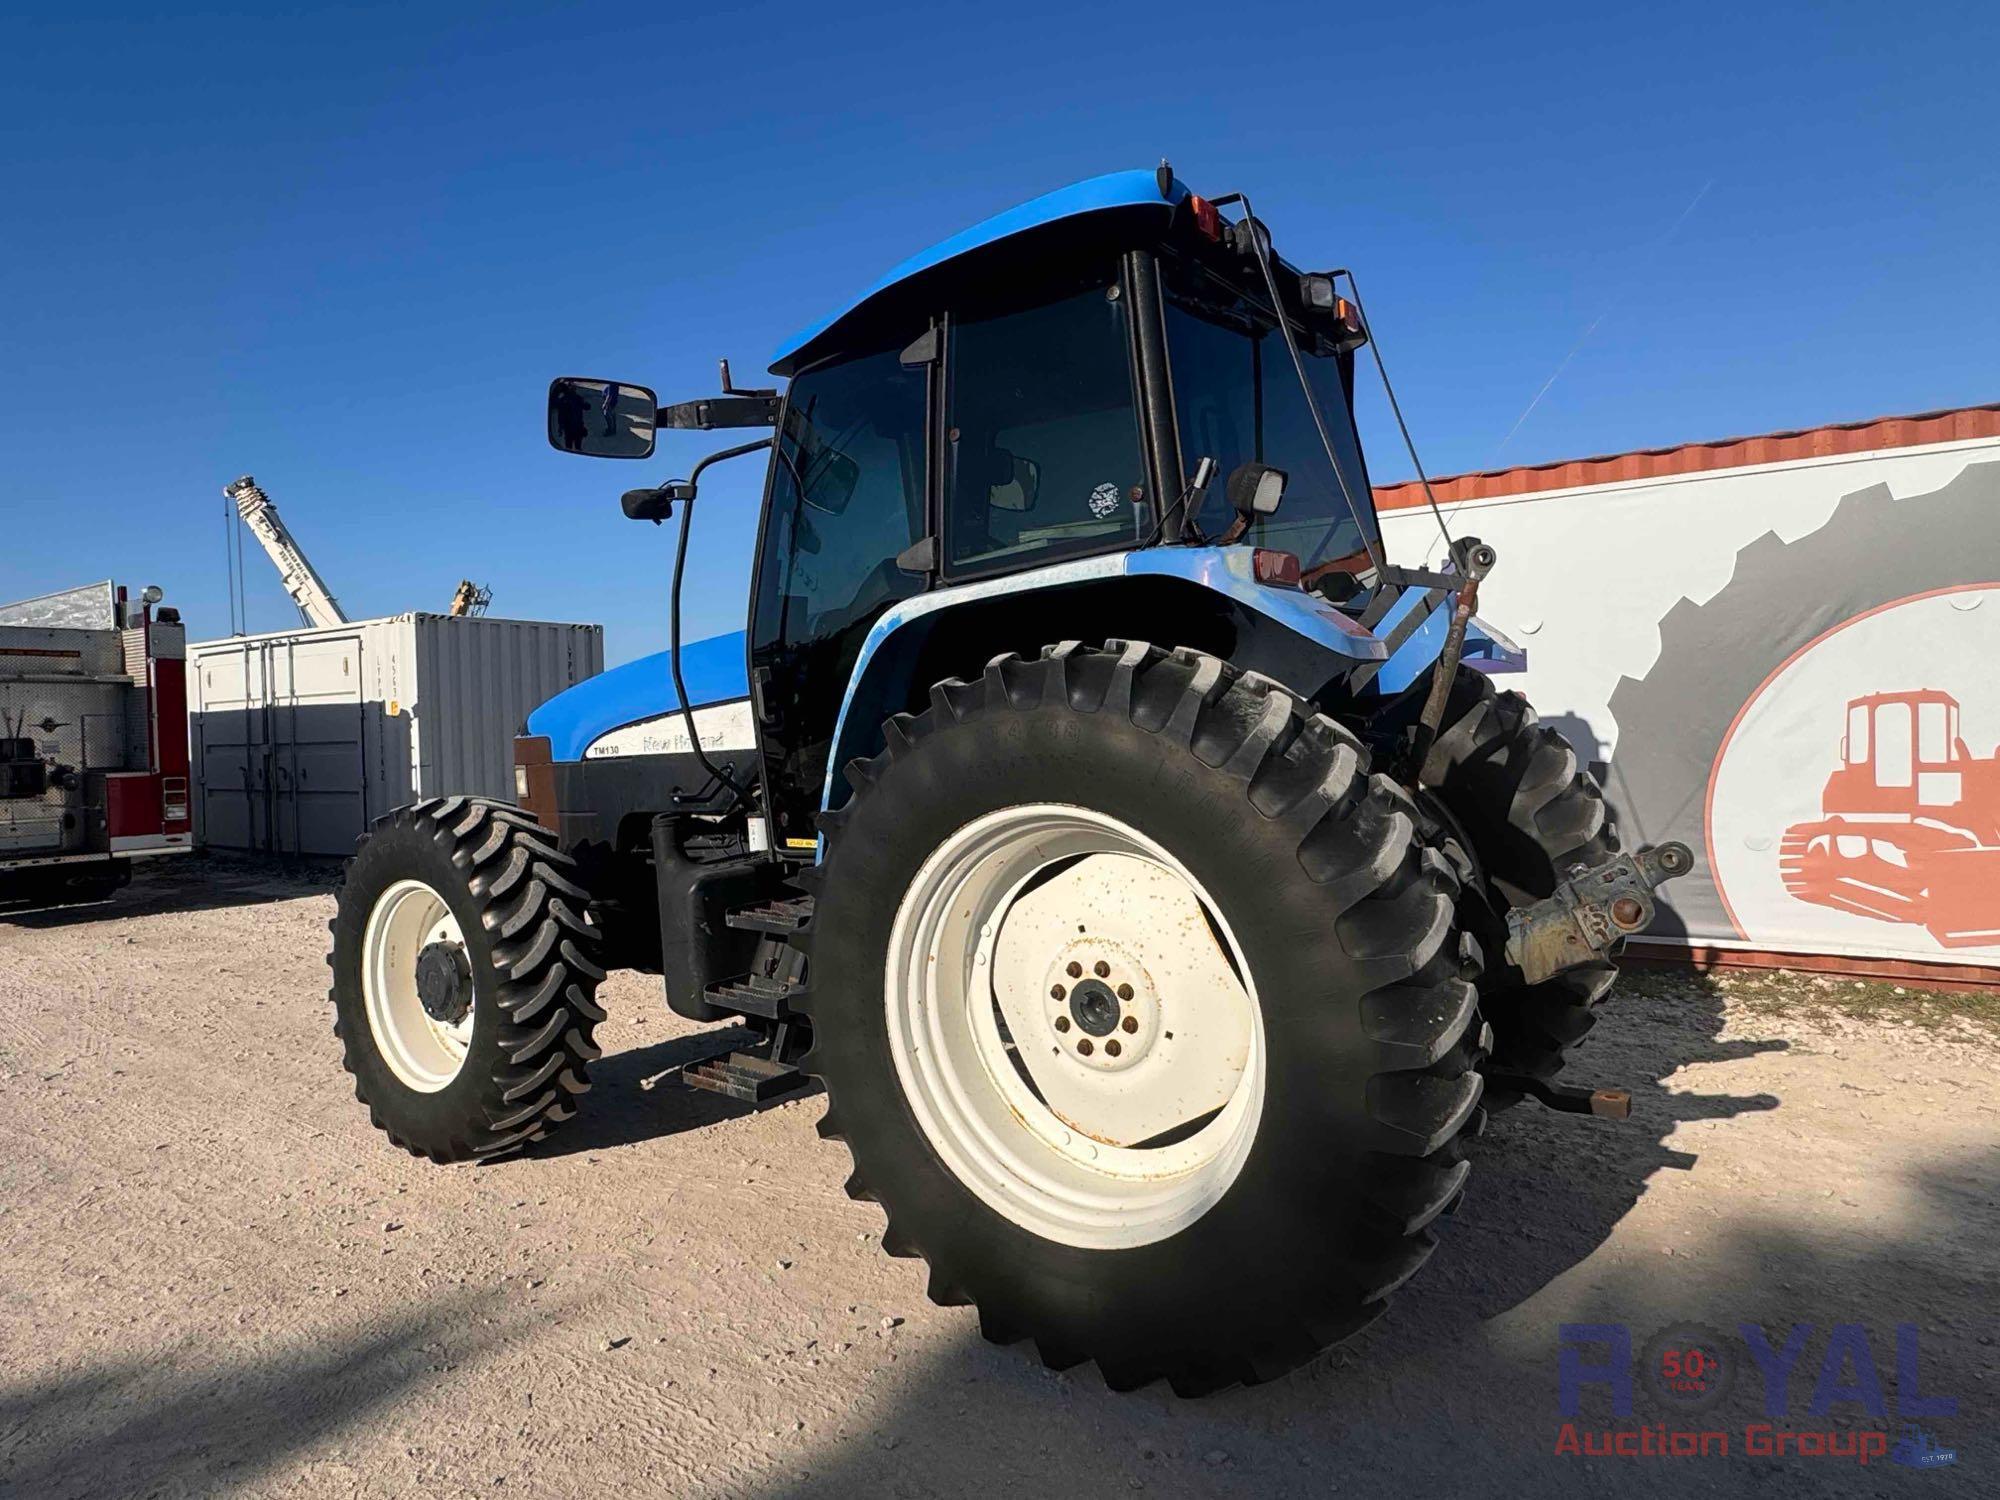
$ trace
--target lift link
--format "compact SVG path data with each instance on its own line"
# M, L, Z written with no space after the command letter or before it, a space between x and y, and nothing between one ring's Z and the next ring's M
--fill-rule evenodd
M1598 1118L1625 1120L1630 1116L1631 1098L1629 1091L1613 1088L1591 1089L1553 1083L1528 1075L1489 1073L1485 1075L1487 1089L1517 1092L1534 1098L1544 1105L1559 1112L1590 1115Z
M1404 783L1414 790L1421 781L1422 771L1437 737L1452 684L1456 681L1468 625L1478 606L1479 586L1498 560L1494 549L1474 536L1454 540L1450 552L1453 574L1459 580L1445 641L1432 675L1430 690L1417 724L1412 728L1405 766Z
M1692 867L1692 853L1684 843L1670 842L1616 857L1594 868L1575 867L1548 899L1507 912L1506 959L1520 969L1527 984L1537 984L1561 972L1606 957L1621 939L1646 927L1655 915L1654 890L1667 880L1687 873Z

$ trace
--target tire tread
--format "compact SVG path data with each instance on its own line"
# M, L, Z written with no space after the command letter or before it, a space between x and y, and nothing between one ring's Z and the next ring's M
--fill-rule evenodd
M588 1063L600 1055L591 1033L605 1013L595 1000L596 985L604 978L602 937L587 915L589 899L574 860L555 846L552 835L521 810L490 799L457 796L420 802L379 818L362 844L391 830L428 837L446 852L480 908L480 924L492 938L493 978L498 987L500 1066L481 1084L462 1124L443 1140L418 1141L394 1124L383 1104L368 1097L356 1049L374 1046L365 1028L344 1028L339 1018L339 966L333 951L335 1023L346 1067L373 1123L403 1149L438 1162L488 1160L525 1146L574 1113L573 1097L587 1090ZM345 871L338 899L348 900Z
M1199 652L1114 639L1098 651L1065 641L1029 661L1008 653L990 660L976 679L948 679L931 687L927 711L897 718L880 754L850 767L851 801L820 820L829 865L838 865L841 832L857 805L877 794L890 766L930 735L990 715L1032 712L1057 703L1079 713L1122 716L1141 729L1187 746L1196 759L1240 782L1249 808L1294 837L1300 869L1326 893L1329 932L1365 978L1361 1004L1369 1067L1366 1107L1372 1129L1358 1179L1364 1212L1350 1242L1328 1247L1329 1274L1355 1290L1351 1312L1310 1329L1268 1330L1232 1349L1078 1348L1064 1328L1032 1326L1025 1312L996 1303L979 1307L982 1333L997 1344L1031 1339L1043 1363L1062 1369L1093 1357L1113 1389L1131 1389L1163 1378L1184 1396L1271 1379L1370 1321L1434 1249L1433 1223L1461 1198L1469 1169L1464 1146L1482 1127L1480 1049L1486 1038L1476 1003L1480 945L1456 931L1454 910L1467 858L1398 785L1369 771L1369 753L1351 731L1276 683ZM930 1259L932 1296L955 1303L971 1299L964 1273L915 1240L887 1204L884 1246ZM822 1072L830 1096L820 1135L846 1139L840 1091ZM856 1199L881 1201L858 1161L846 1189Z

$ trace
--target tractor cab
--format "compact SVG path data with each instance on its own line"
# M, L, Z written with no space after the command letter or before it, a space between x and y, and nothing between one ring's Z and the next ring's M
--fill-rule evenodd
M979 586L994 599L1093 573L1092 562L1141 549L1222 541L1289 554L1305 570L1336 560L1363 569L1380 536L1349 408L1353 350L1361 338L1353 312L1309 309L1291 268L1274 268L1333 445L1330 459L1288 356L1251 247L1235 248L1219 213L1176 183L1140 172L1078 186L1016 212L1032 226L972 231L955 250L894 272L881 289L780 349L772 369L791 378L768 494L749 645L767 723L787 748L770 769L786 828L821 803L844 690L872 627L893 606L931 592ZM1265 508L1238 513L1229 497L1263 478Z
M844 792L838 766L880 747L873 728L886 713L909 709L909 667L927 684L967 650L1031 649L1041 642L1051 587L1090 629L1133 629L1129 588L1110 619L1103 583L1143 574L1147 617L1173 620L1171 634L1266 669L1295 668L1305 645L1331 644L1340 665L1380 664L1380 641L1361 621L1382 578L1380 530L1353 416L1354 357L1367 338L1356 302L1336 293L1333 275L1305 275L1275 256L1267 229L1244 211L1233 221L1162 167L1079 182L972 228L904 262L838 312L784 343L770 364L784 391L725 388L722 397L654 409L650 391L625 382L557 380L551 390L549 439L567 452L644 457L662 428L774 427L744 656L777 851L813 852L812 817ZM871 636L894 610L896 682L870 677ZM627 514L660 521L692 485L628 493ZM1288 606L1230 601L1246 584L1294 591ZM1317 616L1308 630L1269 627L1271 612ZM1504 655L1491 636L1473 630L1473 654Z

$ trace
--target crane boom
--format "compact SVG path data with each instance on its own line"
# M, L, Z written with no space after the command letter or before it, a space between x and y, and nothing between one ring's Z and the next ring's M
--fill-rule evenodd
M349 620L279 515L274 503L250 476L245 475L224 488L224 495L234 503L240 518L256 538L280 574L285 589L296 604L306 626L326 626L346 624Z

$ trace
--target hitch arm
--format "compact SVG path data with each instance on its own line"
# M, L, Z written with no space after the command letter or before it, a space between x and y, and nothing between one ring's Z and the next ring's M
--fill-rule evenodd
M1605 956L1626 936L1647 927L1655 914L1654 890L1665 881L1687 873L1692 867L1692 853L1684 843L1671 842L1618 856L1593 868L1575 867L1547 900L1508 911L1505 955L1531 985Z
M1450 552L1454 575L1445 580L1456 584L1456 595L1442 651L1433 669L1431 686L1417 724L1411 729L1403 780L1413 791L1419 785L1425 763L1436 740L1451 689L1456 680L1468 625L1478 606L1479 585L1498 560L1494 549L1473 536L1453 541Z

